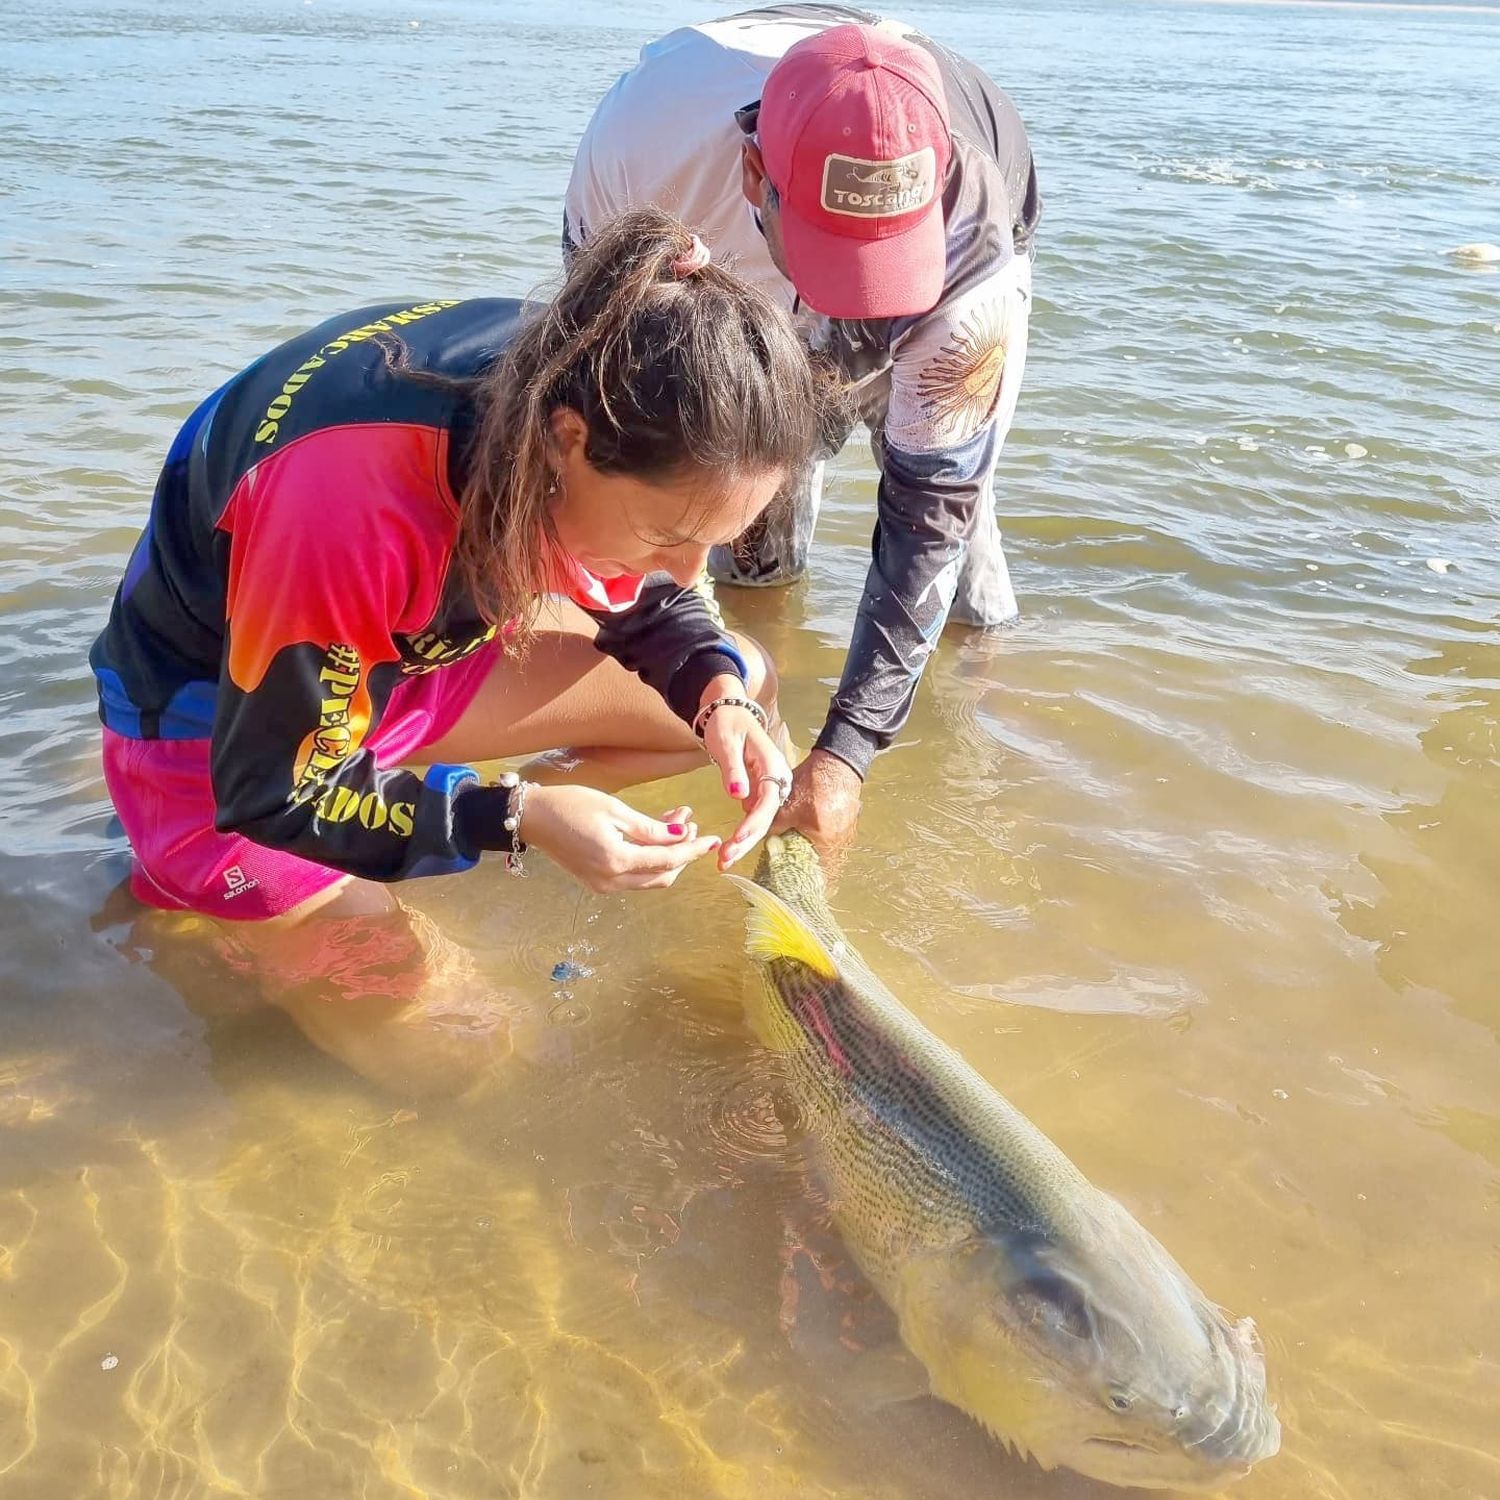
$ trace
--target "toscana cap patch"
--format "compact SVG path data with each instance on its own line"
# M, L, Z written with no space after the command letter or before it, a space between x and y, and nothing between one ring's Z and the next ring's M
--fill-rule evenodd
M805 302L828 317L866 319L916 315L931 309L941 297L946 271L942 192L953 153L946 96L935 59L924 47L882 27L850 24L829 29L792 46L768 76L759 111L758 133L767 173L781 198L781 225L790 278Z
M911 212L927 206L936 195L936 154L931 146L894 161L868 160L832 153L826 157L821 202L826 212L868 218L879 218Z

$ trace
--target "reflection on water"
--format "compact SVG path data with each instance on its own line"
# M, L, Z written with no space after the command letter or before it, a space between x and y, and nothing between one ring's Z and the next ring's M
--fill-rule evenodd
M123 901L83 665L173 426L209 387L274 339L376 295L525 291L555 259L556 201L587 105L644 35L683 18L676 0L545 17L463 0L214 7L72 0L5 24L0 477L0 1495L367 1500L420 1496L1092 1497L1105 1489L1018 1463L939 1402L901 1399L914 1373L802 1171L806 1126L740 1018L740 903L703 870L659 901L583 898L552 871L519 885L496 871L411 888L420 933L451 967L443 1012L342 1011L289 967L279 1009L255 999L232 945ZM1048 195L1028 385L1001 486L1024 623L986 640L951 632L899 746L881 762L837 904L845 928L891 986L1142 1220L1211 1296L1259 1323L1285 1431L1284 1452L1235 1489L1248 1500L1419 1500L1500 1495L1496 1212L1500 1212L1499 657L1496 281L1443 255L1493 233L1492 16L1144 5L1053 0L1006 14L956 1L908 12L993 67L1032 121ZM834 473L811 585L729 602L782 663L788 720L805 743L821 717L866 563L873 471L851 450ZM671 794L709 807L703 777Z

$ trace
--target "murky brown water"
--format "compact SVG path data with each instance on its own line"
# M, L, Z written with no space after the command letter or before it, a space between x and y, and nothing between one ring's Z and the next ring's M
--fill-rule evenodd
M8 16L0 68L0 349L0 703L0 1496L13 1497L873 1497L1104 1497L1105 1488L1017 1463L935 1401L878 1407L868 1378L892 1329L824 1228L799 1170L800 1123L738 1015L740 905L703 870L660 899L583 897L553 872L518 887L495 869L409 891L456 945L453 1012L441 1032L356 1058L407 1077L378 1087L260 1009L204 931L131 908L101 786L85 659L175 424L201 394L274 339L370 296L524 290L554 259L556 206L574 138L595 94L644 36L689 13L676 5L574 6L567 21L479 3L154 6L73 0ZM1449 245L1497 237L1492 90L1500 17L1057 1L997 18L967 4L907 13L993 66L1033 123L1049 196L1028 387L1001 488L1026 623L998 640L948 639L900 746L882 761L837 907L889 983L1150 1227L1215 1298L1259 1321L1286 1432L1284 1453L1237 1488L1246 1500L1406 1500L1499 1495L1500 1119L1500 671L1499 276L1450 263ZM863 571L873 485L867 457L850 453L836 478L814 580L788 595L730 601L781 660L789 718L805 738L819 720ZM478 1065L496 1010L514 1022L517 1053L497 1070ZM563 958L592 971L563 986L548 977Z

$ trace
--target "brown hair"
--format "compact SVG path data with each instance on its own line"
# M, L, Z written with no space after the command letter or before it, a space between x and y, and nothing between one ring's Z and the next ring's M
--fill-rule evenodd
M540 597L550 586L553 412L566 406L587 423L586 460L598 470L654 480L700 473L738 479L783 470L790 480L801 473L840 404L835 385L816 371L787 314L764 294L712 262L685 274L672 263L693 252L693 236L676 218L658 208L632 209L599 229L573 259L559 294L522 329L477 389L478 422L464 485L456 556L472 595L488 621L517 621L510 645L524 649Z

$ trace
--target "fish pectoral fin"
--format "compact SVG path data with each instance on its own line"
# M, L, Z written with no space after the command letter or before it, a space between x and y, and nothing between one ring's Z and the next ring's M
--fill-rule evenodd
M784 901L758 884L739 876L730 874L726 877L735 883L751 908L746 920L747 950L752 957L765 962L780 960L800 963L824 978L837 978L837 964L820 939Z
M867 1412L878 1412L910 1402L927 1399L933 1394L931 1382L921 1362L897 1341L861 1353L848 1370L840 1372L839 1383L843 1398L857 1408Z

